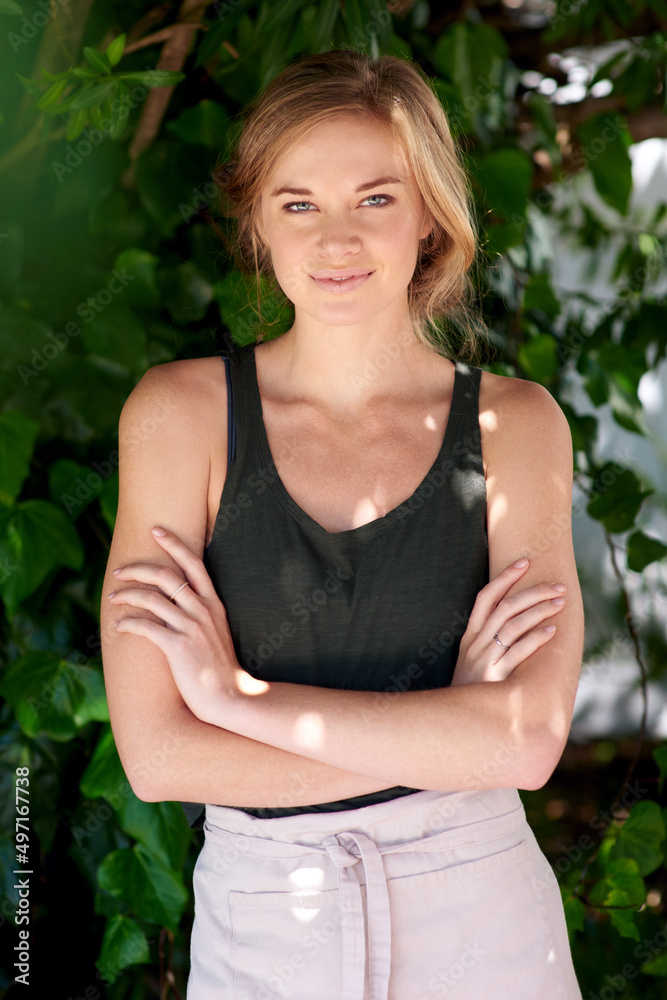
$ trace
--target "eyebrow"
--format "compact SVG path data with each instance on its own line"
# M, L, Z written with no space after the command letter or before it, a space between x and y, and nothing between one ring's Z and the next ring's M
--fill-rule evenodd
M356 188L356 193L360 193L381 185L394 184L401 184L402 180L389 176L378 178L370 182L365 183ZM282 187L272 192L272 197L276 197L282 194L301 195L311 196L314 193L308 189L287 187Z

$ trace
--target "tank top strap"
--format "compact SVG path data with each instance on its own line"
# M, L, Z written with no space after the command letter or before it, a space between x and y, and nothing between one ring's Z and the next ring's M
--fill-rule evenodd
M467 466L483 475L483 462L481 446L481 435L479 423L479 394L481 382L482 369L457 359L455 364L460 383L459 389L452 401L453 406L456 400L456 416L458 423L457 443L454 447L459 455L465 454Z
M256 404L255 396L251 391L251 386L254 344L240 346L236 345L224 352L223 357L226 368L228 395L228 445L227 480L229 484L225 489L226 493L237 492L245 464L253 447L252 429L261 415Z

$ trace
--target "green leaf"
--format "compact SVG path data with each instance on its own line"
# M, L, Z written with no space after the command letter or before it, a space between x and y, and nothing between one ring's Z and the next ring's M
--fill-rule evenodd
M43 94L41 82L24 77L17 72L16 75L22 83L26 90L34 97L38 97Z
M99 85L82 89L70 104L70 110L77 110L97 106L99 107L105 98L113 93L117 85L115 80L111 79Z
M104 115L103 116L102 108L107 102L108 98L104 98L100 105L95 105L86 110L92 126L102 131L102 127Z
M612 416L617 424L630 432L643 436L647 436L647 430L640 402L632 403L627 397L615 391L613 383L610 387L609 400L612 410Z
M0 14L13 15L22 15L24 10L13 0L0 0Z
M160 859L171 869L180 871L184 866L192 834L181 805L174 802L143 802L131 791L125 796L117 811L122 829L146 847L149 852Z
M584 931L584 921L586 909L582 901L576 897L569 895L563 900L563 905L568 933L571 938L575 931Z
M85 57L91 66L100 73L107 74L111 71L111 64L106 54L101 52L93 47L85 46L83 50Z
M531 162L523 151L515 148L505 148L494 150L479 159L472 165L477 180L484 191L485 201L490 210L504 221L524 218L531 185L533 172Z
M632 900L628 893L621 889L611 889L605 901L607 906L611 907L608 911L611 922L622 937L640 940L639 930L636 925L635 914L636 910L632 905Z
M137 189L143 206L164 238L171 236L184 222L181 206L191 206L195 193L202 184L202 179L209 175L212 164L212 154L208 149L198 146L187 146L183 143L171 139L154 142L136 161L136 177Z
M140 306L157 306L160 301L160 294L156 285L156 267L159 261L159 257L142 248L136 247L128 247L117 255L113 263L113 268L123 274L127 283L122 294L129 304Z
M60 566L66 566L72 569L82 569L84 552L80 538L65 513L43 499L31 499L17 505L6 512L0 512L0 593L10 615L14 613L22 601L36 590L51 571Z
M33 651L25 654L5 669L0 686L0 692L12 706L19 724L26 735L33 738L43 734L56 741L70 740L90 718L109 719L105 703L100 712L100 691L104 692L100 669L74 663L47 651ZM91 692L94 700L90 704Z
M105 797L113 806L119 797L127 798L132 790L121 763L110 726L105 726L103 730L90 761L79 782L79 788L82 794L91 799Z
M556 376L559 370L559 360L557 354L557 343L554 337L549 334L536 334L521 346L518 353L518 361L529 379L543 383L548 381Z
M642 491L639 481L633 472L610 461L599 469L593 481L591 498L586 509L591 517L602 522L609 532L623 532L633 527L635 519L643 501L652 491Z
M144 933L138 925L130 918L115 913L108 921L105 929L100 956L96 964L101 969L113 969L117 971L134 964L146 963L150 962L150 955L148 942Z
M560 303L553 291L548 273L542 272L531 275L524 289L524 310L538 310L544 313L552 321L560 312Z
M28 474L35 441L39 432L39 425L16 409L0 413L0 503L9 505L15 501L19 494L23 483Z
M109 722L109 714L103 675L101 669L89 668L79 668L78 682L82 690L82 694L74 713L74 720L78 727L83 727L87 722L92 721Z
M439 74L455 82L458 88L468 116L475 118L485 107L497 88L500 80L502 64L507 55L507 45L502 36L490 25L484 22L460 21L455 24L439 39L432 56L432 62Z
M656 870L663 863L663 855L661 845L665 837L665 827L660 808L655 801L641 801L634 806L628 819L620 826L612 826L606 834L600 849L600 856L603 860L622 858L631 858L636 862L639 874L645 876Z
M291 324L291 307L279 290L271 291L268 281L262 276L260 280L261 317L257 311L257 291L255 278L236 271L230 271L214 287L214 295L220 310L221 317L229 329L234 340L239 344L254 343L262 332L266 339L279 335L287 330Z
M98 74L92 69L85 67L74 67L72 70L73 75L82 80L87 81L98 79Z
M109 973L117 974L121 970L131 965L150 962L150 955L148 942L144 933L135 921L128 917L117 913L108 918L104 932L100 954L96 964L105 979L110 979Z
M657 977L667 977L667 954L659 954L648 962L640 967L640 972Z
M326 51L332 46L334 26L341 10L339 0L322 0L317 5L316 9L317 15L315 21L316 29L310 40L310 49L315 54Z
M209 29L203 37L199 45L196 56L195 69L203 66L211 59L220 54L222 43L229 38L245 14L247 10L258 5L258 0L244 0L240 2L236 0L233 8L230 3L216 4L210 9L217 19L211 22Z
M180 874L167 868L161 860L152 856L141 844L133 847L115 851L105 857L98 869L98 882L101 888L127 904L134 915L159 926L164 926L175 932L187 902L187 894Z
M109 63L112 67L118 64L122 57L124 51L126 39L126 34L124 33L115 38L108 46L105 52L106 57Z
M631 535L628 540L627 560L628 568L635 572L642 572L646 566L655 561L662 560L667 553L667 545L656 539L646 535L638 530Z
M123 136L126 130L129 119L129 108L127 98L129 92L127 87L119 81L117 87L115 99L112 101L111 116L111 126L109 134L114 141L120 140Z
M82 328L81 339L88 352L100 359L100 363L107 361L117 367L118 374L127 373L139 377L148 367L146 351L146 332L137 315L129 304L134 275L128 269L115 268L116 273L121 275L114 285L113 274L109 282L110 287L118 287L123 281L127 282L118 293L119 298L98 311L92 300L88 300L88 313L81 312L87 325ZM150 272L149 254L141 250L138 255L129 257L144 268L144 277ZM149 296L149 286L143 286L144 302ZM141 298L142 292L138 291L136 297Z
M218 102L205 99L182 112L178 118L167 123L166 129L175 134L184 142L191 144L199 144L218 150L224 148L225 140L230 122L227 114Z
M631 141L626 122L619 116L597 115L578 126L577 132L583 144L583 151L597 191L601 198L609 205L623 215L627 213L632 186L631 162L628 150Z
M647 369L646 357L643 350L630 348L621 344L606 342L596 352L599 363L604 370L612 377L619 388L627 397L636 400L639 384Z
M657 764L660 772L658 790L660 795L662 794L663 784L667 776L667 743L666 743L659 746L653 750L653 757Z
M49 494L53 503L63 509L68 516L74 520L85 510L87 506L101 495L106 477L101 475L93 465L85 466L70 459L57 459L49 469ZM114 471L106 459L104 463L96 463L98 467L105 470L110 467L109 475Z
M100 508L103 516L111 532L114 530L118 504L119 478L118 471L106 481L104 490L100 499Z
M160 275L161 293L160 300L170 311L175 320L187 324L203 318L213 297L213 288L205 275L192 262L185 262L174 268L165 269Z
M609 395L609 390L608 379L604 371L596 359L588 354L582 353L578 360L577 367L584 377L586 391L591 401L596 407L602 405L608 401Z
M37 107L41 109L46 109L54 107L58 103L68 84L67 79L60 79L51 85L46 91L37 103Z
M263 9L268 11L268 16L262 21L258 21L256 31L261 34L262 38L267 42L270 38L272 33L277 26L289 18L291 18L303 7L307 0L283 0L278 4L268 5Z
M70 141L76 138L80 135L84 128L88 119L88 113L87 109L80 109L71 113L66 132L66 139Z
M635 860L627 857L621 857L608 861L604 877L592 887L589 893L589 898L592 904L606 907L611 921L621 936L639 940L640 936L635 921L635 914L646 900L646 888Z
M568 404L562 400L561 406L567 417L570 427L573 443L573 450L576 452L587 452L590 442L595 440L597 429L597 422L596 418L588 414L580 415Z
M120 74L114 76L114 80L121 80L127 83L140 84L149 88L175 85L185 78L185 74L179 71L161 70L147 70L149 71L124 73Z

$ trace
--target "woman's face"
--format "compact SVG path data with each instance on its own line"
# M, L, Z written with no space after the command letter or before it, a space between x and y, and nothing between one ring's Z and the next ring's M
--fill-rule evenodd
M407 311L407 288L416 266L419 240L428 235L432 222L406 158L387 130L377 121L339 116L317 126L285 155L277 166L262 193L259 230L270 248L273 267L279 284L296 309L327 325L348 325L363 323L387 309L404 319Z

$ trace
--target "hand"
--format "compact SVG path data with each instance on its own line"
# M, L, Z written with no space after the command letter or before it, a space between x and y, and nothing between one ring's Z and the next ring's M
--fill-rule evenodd
M561 584L540 583L507 597L507 592L525 572L529 564L527 559L510 565L484 587L478 594L465 632L462 637L451 687L476 682L505 680L516 667L555 635L555 625L540 627L545 620L557 614L565 604L563 594L566 588Z
M150 563L132 563L113 571L119 581L132 580L155 585L159 590L127 587L108 596L114 604L125 604L148 610L162 620L160 624L149 618L126 616L113 623L118 632L127 632L145 637L159 647L166 657L175 682L184 700L194 715L203 721L211 721L218 708L215 724L219 724L220 705L242 693L249 693L258 682L243 670L237 660L225 610L215 590L201 559L171 531L157 536L153 528L153 537L184 571L182 575L167 566Z

